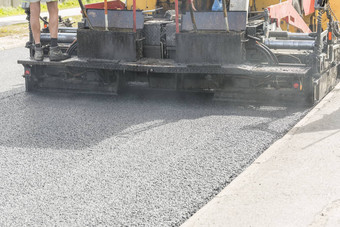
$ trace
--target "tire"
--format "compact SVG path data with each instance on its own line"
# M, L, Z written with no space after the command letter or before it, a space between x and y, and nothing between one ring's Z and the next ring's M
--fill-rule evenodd
M33 80L32 78L33 68L28 66L29 65L24 65L24 75L23 75L25 82L25 91L28 92L32 91L33 89Z
M33 83L30 77L29 76L25 76L25 91L27 92L31 92L33 89Z
M25 81L25 90L26 92L30 92L34 91L37 87L37 83L32 77L32 75L27 75L24 77Z

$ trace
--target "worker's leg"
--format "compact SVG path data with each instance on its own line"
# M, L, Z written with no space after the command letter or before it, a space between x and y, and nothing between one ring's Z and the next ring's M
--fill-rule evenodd
M58 35L58 25L59 21L58 8L58 1L50 1L46 3L48 8L49 14L49 27L51 38L51 43L50 47L49 56L51 61L59 61L68 58L68 54L63 54L60 48L59 48L57 39Z
M59 20L58 11L58 1L53 1L51 2L47 2L47 6L49 14L49 29L51 37L56 39L58 34L58 18Z
M31 27L35 44L40 44L40 18L39 20L40 14L40 3L39 1L37 2L30 2L30 19Z
M30 18L31 28L34 40L35 46L34 60L41 61L43 60L43 50L41 46L40 35L40 18L39 20L40 14L40 3L38 0L37 2L31 1L30 4Z

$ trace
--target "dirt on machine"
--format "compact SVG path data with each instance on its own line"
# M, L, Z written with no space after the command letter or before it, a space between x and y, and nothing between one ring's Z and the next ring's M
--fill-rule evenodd
M30 30L30 38L26 45L29 50L29 57L18 61L24 68L26 91L44 90L51 91L111 94L117 94L130 86L140 84L151 89L172 90L180 92L212 93L217 100L244 101L255 101L290 100L294 102L304 101L314 105L335 87L339 73L340 47L340 31L338 21L340 17L340 4L335 0L290 0L286 1L272 0L192 0L148 0L106 1L85 6L79 1L84 16L77 28L59 27L58 42L64 52L69 55L69 59L58 62L49 61L48 57L50 37L47 23L41 34L41 40L46 56L43 61L33 61L34 43ZM26 12L29 17L29 8L25 6Z

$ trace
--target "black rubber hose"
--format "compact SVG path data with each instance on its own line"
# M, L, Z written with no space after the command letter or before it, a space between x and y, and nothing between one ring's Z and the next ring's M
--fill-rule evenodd
M271 57L273 60L275 65L279 64L279 62L276 56L270 49L271 48L268 48L265 44L261 43L259 43L263 48L267 50L267 51L271 56Z
M269 65L274 65L274 60L268 51L262 46L261 46L257 41L255 47L266 56L267 60Z
M41 19L44 23L49 24L49 22L42 17L40 15L40 21Z
M67 50L66 53L70 56L72 56L74 53L78 48L78 44L77 40L74 40L73 42Z
M275 54L264 44L260 42L262 40L258 38L250 35L247 35L247 37L251 39L256 41L256 47L257 45L259 50L261 47L261 52L265 54L269 60L271 61L267 60L272 63L271 64L275 65L279 64L279 62Z

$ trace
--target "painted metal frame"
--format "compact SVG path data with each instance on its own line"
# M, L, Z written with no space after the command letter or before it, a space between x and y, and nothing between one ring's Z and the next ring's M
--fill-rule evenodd
M310 29L301 16L296 10L293 6L292 1L293 0L289 0L285 2L284 2L274 5L268 7L270 19L275 20L276 20L277 26L278 27L280 27L280 23L282 19L283 20L287 23L301 30L302 32L307 33L311 33ZM310 10L308 10L308 13L310 13ZM306 6L305 3L304 6ZM307 0L310 1L312 0Z

